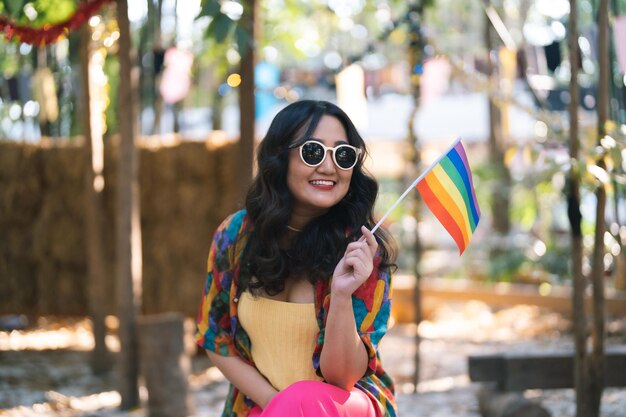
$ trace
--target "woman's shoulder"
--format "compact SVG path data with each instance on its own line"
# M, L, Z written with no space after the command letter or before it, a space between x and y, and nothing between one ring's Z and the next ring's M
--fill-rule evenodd
M216 230L216 234L222 235L223 237L227 237L234 241L240 233L250 230L251 224L246 209L243 209L231 214L223 220Z
M241 224L243 221L247 216L247 210L245 209L241 209L241 210L234 212L229 215L223 220L222 224Z

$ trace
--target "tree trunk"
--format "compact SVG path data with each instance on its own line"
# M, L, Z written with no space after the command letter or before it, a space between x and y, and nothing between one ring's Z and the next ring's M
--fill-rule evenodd
M212 130L222 130L222 116L224 104L224 99L219 93L215 92L213 95L212 106L211 110Z
M154 98L153 105L153 125L151 131L151 135L162 134L161 126L161 121L164 105L162 97L159 90L159 86L163 69L163 65L157 66L153 64L153 71L150 83L151 93ZM163 0L157 0L156 9L152 3L152 11L154 15L152 32L153 34L153 59L160 60L162 64L165 51L162 39L161 24L162 16ZM148 0L149 3L155 0Z
M185 342L184 317L179 313L164 313L146 316L142 316L139 320L141 363L142 373L148 393L148 417L185 417L195 414L189 388L188 379L191 369L191 363L189 355L185 351Z
M626 290L626 243L619 232L619 227L623 227L624 223L619 209L620 205L620 200L626 197L623 192L624 186L618 183L615 176L613 176L612 183L614 192L613 195L613 202L615 223L618 225L617 233L613 235L620 247L620 252L615 261L616 263L614 275L615 281L615 289L620 290ZM623 169L621 174L624 174Z
M112 370L112 358L105 344L106 329L105 322L106 313L103 306L102 300L106 298L105 284L106 280L103 237L103 207L102 192L104 185L103 169L104 157L102 130L98 122L92 123L92 117L96 119L101 116L102 108L92 101L91 96L92 83L90 74L92 62L91 36L92 32L90 25L83 25L81 35L81 66L83 101L83 129L85 140L84 146L85 152L85 236L87 256L88 305L93 328L94 346L91 356L90 364L93 373L97 375L103 374Z
M184 101L181 100L172 104L171 107L173 114L173 123L174 121L173 130L173 134L181 134L181 126L183 110L184 106L183 105Z
M504 392L499 390L488 384L484 384L479 391L478 395L479 405L479 409L482 417L550 417L551 415L547 410L538 403L528 400L520 392Z
M255 100L254 93L255 83L254 78L256 30L256 18L258 7L256 0L248 0L244 3L245 11L242 17L242 25L251 35L252 43L243 54L240 65L241 83L239 91L240 134L239 145L239 164L233 169L236 169L240 192L243 201L252 180L255 143Z
M43 137L49 138L53 136L52 131L52 124L46 112L45 116L42 120L41 116L43 108L40 111L40 115L38 118L41 135L42 139ZM36 48L36 66L38 70L48 67L47 48L49 48L45 45L41 45ZM44 105L41 102L40 105ZM56 91L56 85L55 88Z
M414 124L420 104L421 92L421 75L415 68L423 68L424 60L423 54L424 42L421 26L424 14L423 4L419 2L411 5L409 13L409 53L408 57L409 67L414 70L411 76L411 93L413 101L413 108L408 123L407 152L406 156L408 167L405 180L409 184L417 178L421 162L421 145ZM417 326L421 323L422 317L421 274L421 260L423 253L423 249L418 227L422 205L419 193L414 193L412 200L411 215L415 220L416 227L414 233L412 270L416 280L414 289L413 300L415 308L415 314L414 321ZM416 328L414 343L414 369L413 380L415 393L417 391L420 380L421 364L420 346L422 341Z
M139 62L141 68L138 85L139 85L138 92L140 106L139 107L139 120L138 128L140 133L146 131L143 122L142 112L143 113L144 105L151 107L154 101L153 91L150 87L154 76L153 66L145 66L143 61L145 56L151 56L154 61L153 47L151 39L153 30L154 10L154 5L152 0L147 0L147 7L146 21L141 27L139 34L138 50Z
M120 373L119 390L122 399L120 408L127 410L139 406L138 383L138 367L137 316L140 310L141 298L142 260L138 176L138 154L135 144L137 122L136 118L135 85L133 81L133 59L127 0L117 0L118 22L120 32L119 47L120 76L119 91L119 111L120 139L118 161L118 176L116 232L116 265L117 307L119 322L119 333L121 348L119 356L119 369Z
M580 200L580 174L578 165L579 151L578 105L579 101L578 68L579 57L577 19L577 0L570 0L570 7L568 41L571 75L569 89L570 94L569 113L569 147L571 164L567 201L568 205L568 216L571 228L571 242L572 248L571 265L573 284L572 300L574 340L575 344L574 383L576 394L576 417L585 417L585 411L589 402L587 384L585 376L586 363L588 359L586 347L587 333L587 320L584 302L584 297L586 282L582 272L583 247L581 225Z
M592 352L587 372L589 383L589 408L584 414L590 417L599 417L601 401L604 384L605 364L604 355L605 347L606 325L604 270L604 258L605 254L604 237L606 229L605 219L606 201L606 185L603 181L597 180L596 198L597 198L596 216L592 262L591 280L593 291L593 301ZM609 88L609 60L608 33L609 29L608 16L608 0L600 0L598 12L598 42L599 74L597 104L598 124L597 128L598 138L598 146L602 147L600 141L606 134L605 126L608 118ZM597 166L602 169L607 169L603 152L597 162Z
M499 236L503 236L507 235L510 229L510 220L509 215L511 179L509 171L504 162L504 142L502 120L502 114L491 96L491 91L498 91L498 79L495 66L491 57L492 51L494 48L492 37L492 25L487 15L485 13L485 27L484 38L487 51L487 75L490 83L489 106L489 138L488 143L490 164L493 168L497 179L491 199L491 209L493 221L493 227ZM501 250L501 246L496 242L494 254L497 254ZM491 6L491 0L484 0L486 9Z
M171 104L170 109L172 110L173 118L173 134L179 134L180 132L181 120L180 120L183 108L184 98L179 101ZM174 22L174 33L177 34L178 32L178 19L176 18L177 10L178 0L174 0L174 13L175 17ZM176 37L174 37L174 46L178 48Z

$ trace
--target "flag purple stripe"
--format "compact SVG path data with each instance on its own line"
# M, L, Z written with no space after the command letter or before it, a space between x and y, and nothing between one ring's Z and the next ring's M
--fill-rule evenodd
M476 208L478 217L480 217L481 214L474 188L472 176L467 157L465 150L461 141L453 148L457 151L457 153L460 157L462 162L465 167L467 177L470 182L470 188L475 208Z

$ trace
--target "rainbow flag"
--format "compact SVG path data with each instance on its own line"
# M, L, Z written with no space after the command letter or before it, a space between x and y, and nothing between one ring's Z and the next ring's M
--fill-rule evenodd
M415 185L429 208L455 241L462 255L466 248L479 222L480 212L473 185L472 175L464 148L460 138L450 147L449 151L436 160L418 179Z
M381 226L384 221L412 189L418 189L427 205L453 238L462 254L467 246L479 222L480 212L473 185L472 176L464 148L459 137L450 147L449 150L438 158L409 186L380 219L372 229L372 234Z

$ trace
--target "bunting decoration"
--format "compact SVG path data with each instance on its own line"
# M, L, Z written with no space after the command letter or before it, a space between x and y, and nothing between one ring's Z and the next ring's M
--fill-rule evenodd
M90 0L79 3L74 14L65 21L55 24L46 24L40 27L33 27L16 23L4 16L0 16L0 33L2 33L7 41L16 41L37 46L42 46L51 44L57 42L60 37L65 36L82 25L90 18L97 13L104 4L112 2L114 0Z

